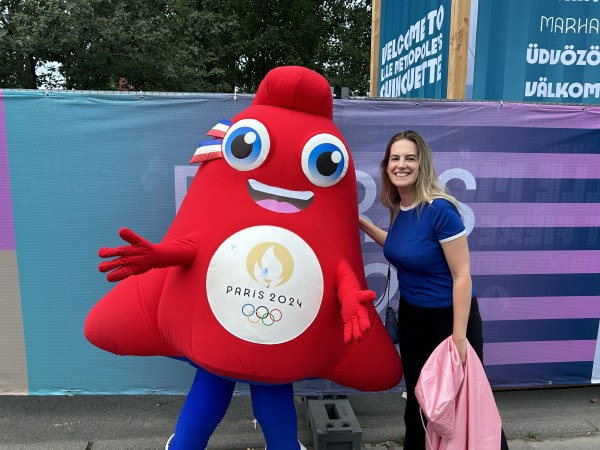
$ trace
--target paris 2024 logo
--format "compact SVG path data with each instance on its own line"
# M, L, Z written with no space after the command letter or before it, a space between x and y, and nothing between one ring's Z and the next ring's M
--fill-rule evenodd
M207 273L207 293L211 309L222 326L235 336L254 343L271 344L286 342L302 334L314 320L319 310L323 294L323 277L320 265L315 254L305 241L291 231L273 226L256 226L239 231L224 241L213 255Z

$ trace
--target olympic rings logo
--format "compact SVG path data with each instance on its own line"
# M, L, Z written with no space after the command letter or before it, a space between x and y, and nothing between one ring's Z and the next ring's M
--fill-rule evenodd
M241 311L243 315L247 317L248 321L255 324L256 323L262 322L263 325L267 326L271 326L282 319L282 314L281 310L274 308L276 309L269 310L266 306L262 306L256 307L251 303L247 303L242 306Z

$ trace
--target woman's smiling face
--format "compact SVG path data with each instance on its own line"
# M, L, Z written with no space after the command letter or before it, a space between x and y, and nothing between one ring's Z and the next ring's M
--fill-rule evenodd
M406 139L402 139L393 143L390 149L390 155L388 160L387 173L393 185L399 189L414 188L418 179L419 169L419 159L418 150L416 144L410 140Z

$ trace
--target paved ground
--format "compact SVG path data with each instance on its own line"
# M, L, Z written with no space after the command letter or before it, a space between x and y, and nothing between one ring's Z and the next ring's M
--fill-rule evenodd
M162 450L167 438L171 434L184 398L179 396L0 396L0 450ZM511 450L539 449L552 450L600 450L600 385L585 387L506 391L496 391L495 395ZM404 401L399 393L386 394L361 394L348 397L352 410L362 430L361 441L363 449L400 450L404 428L402 421ZM239 396L234 398L226 416L211 439L209 448L217 450L236 450L261 449L265 446L262 433L253 420L249 396ZM309 450L322 450L313 448L313 430L308 426L306 400L297 396L299 438Z

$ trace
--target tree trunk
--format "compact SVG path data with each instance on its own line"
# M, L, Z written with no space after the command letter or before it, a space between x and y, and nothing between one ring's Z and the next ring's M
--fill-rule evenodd
M37 82L37 76L35 70L35 58L33 53L29 53L27 59L28 67L28 71L27 84L26 88L31 89L38 89Z

